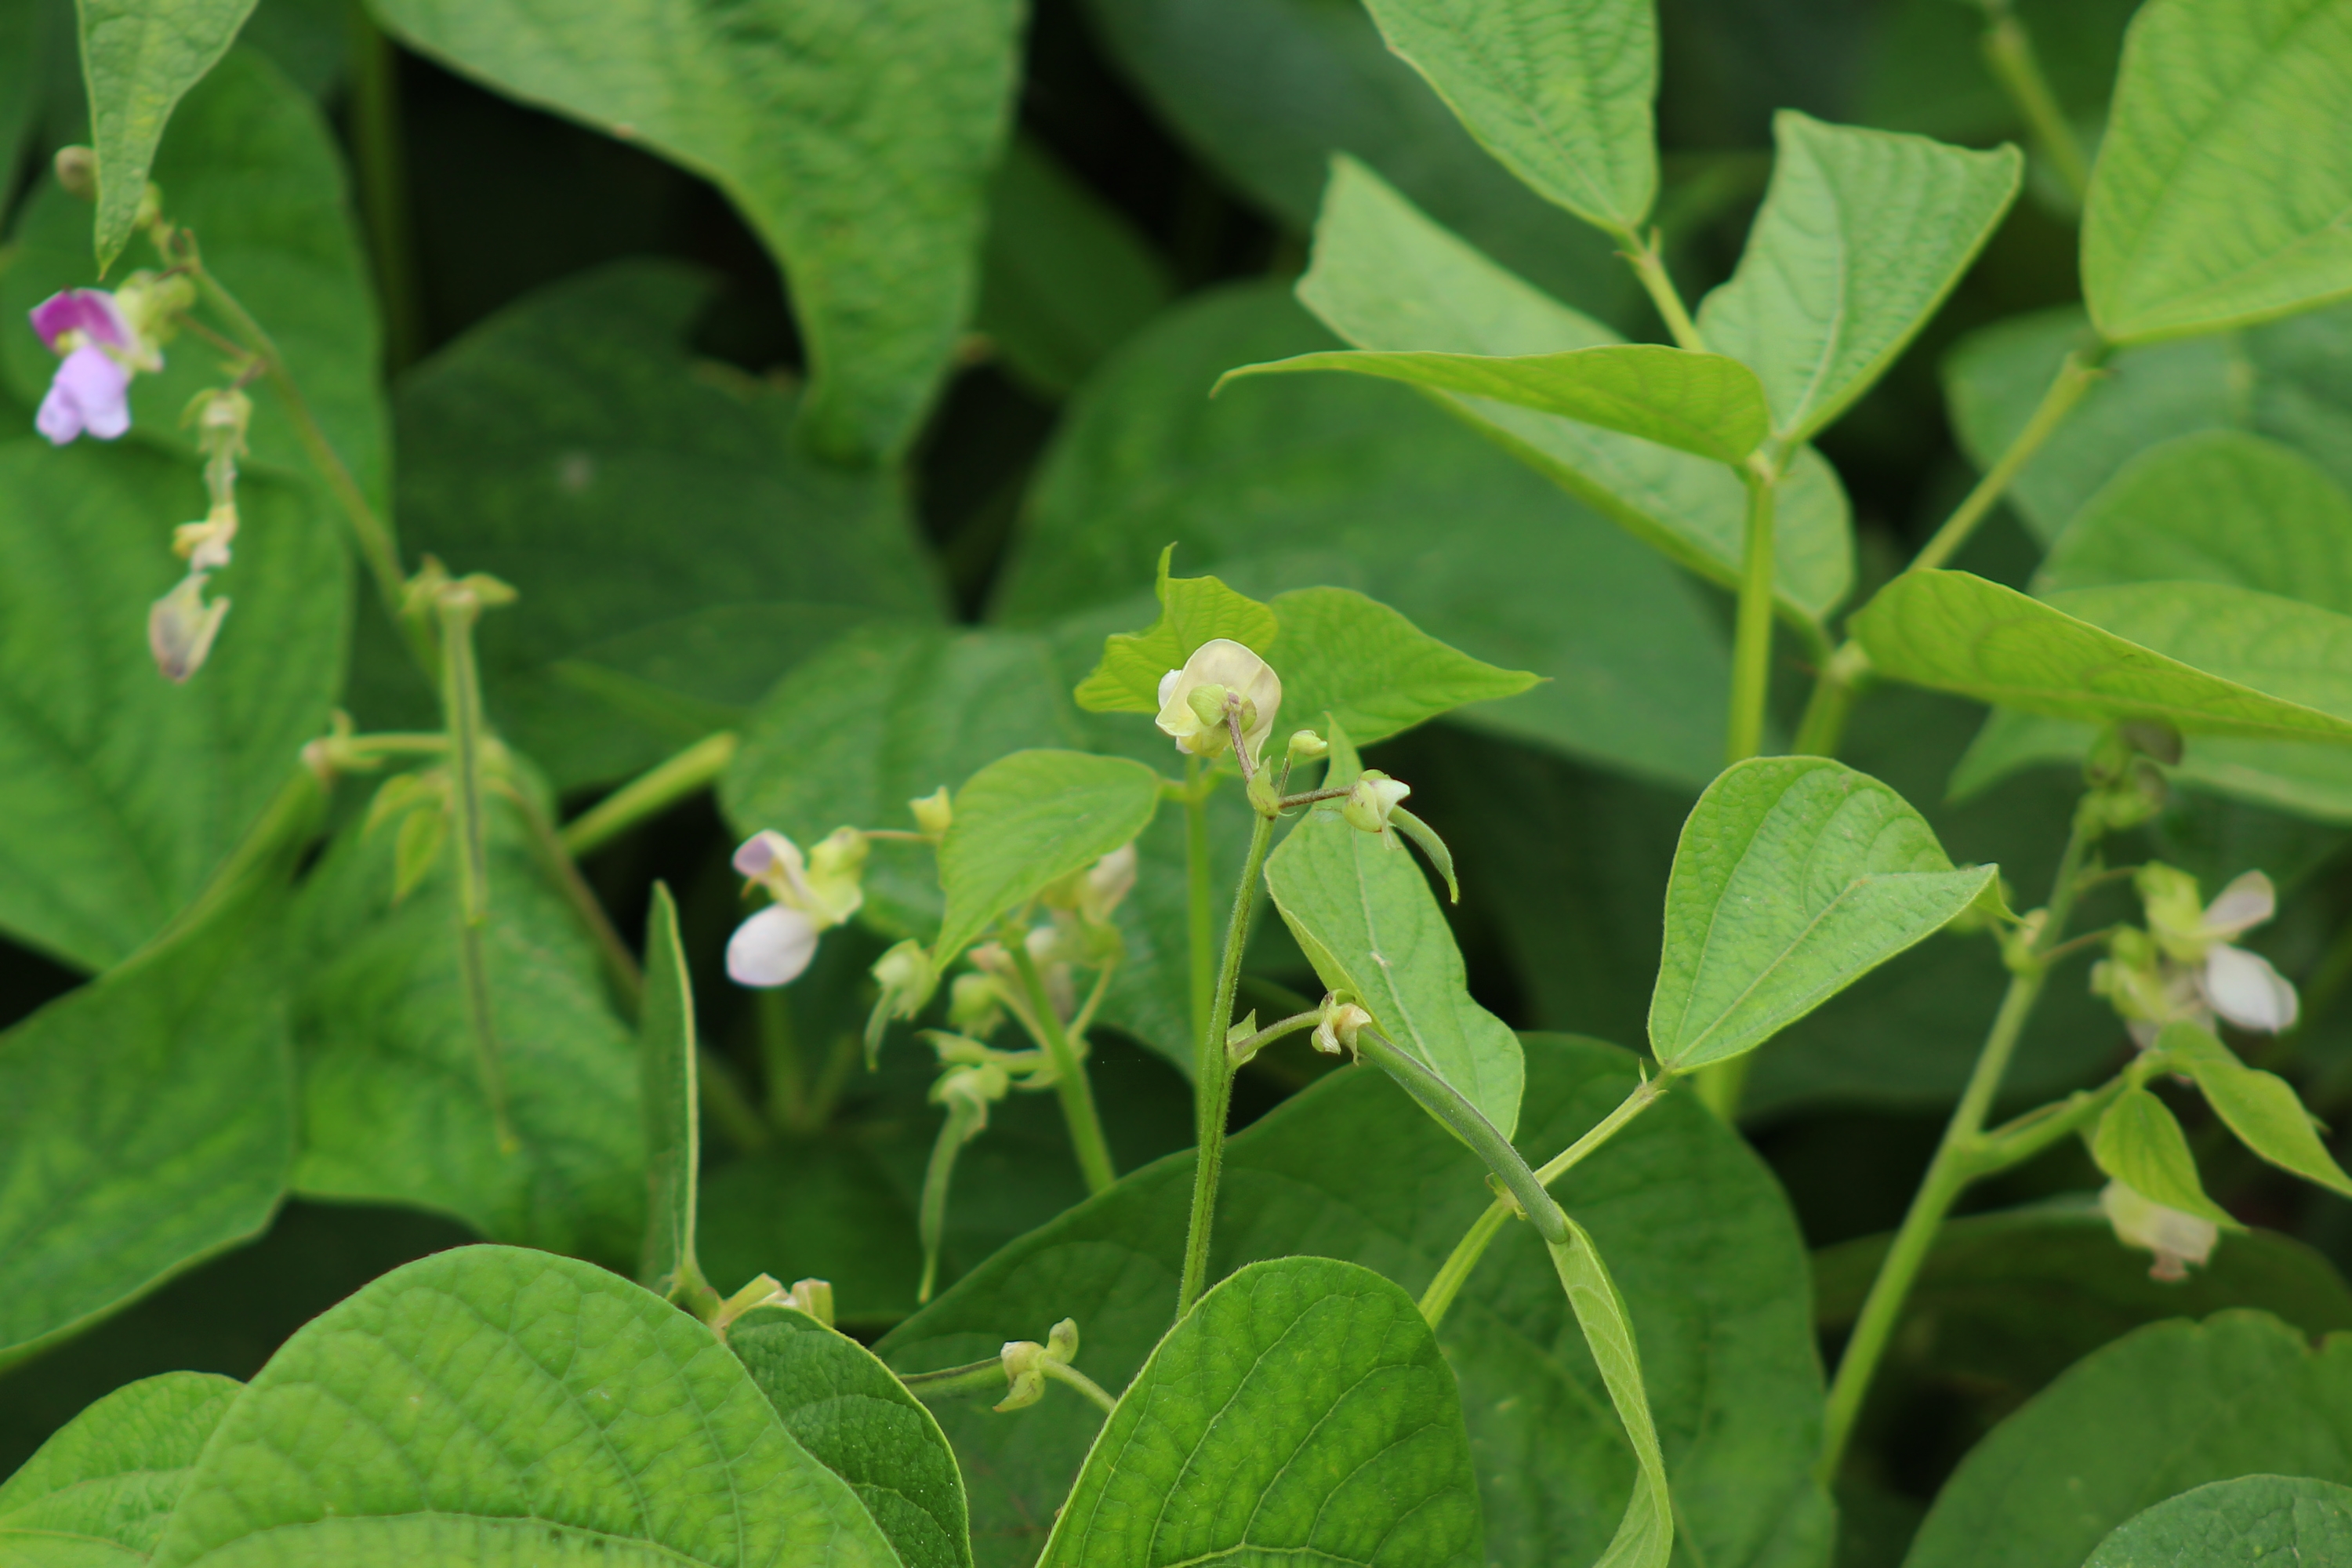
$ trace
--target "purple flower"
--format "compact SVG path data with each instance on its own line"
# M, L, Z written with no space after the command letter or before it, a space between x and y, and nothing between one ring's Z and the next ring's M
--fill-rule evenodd
M50 296L29 312L32 324L52 352L69 353L80 343L60 345L60 339L70 333L81 334L80 340L121 349L132 347L133 334L112 294L99 289L70 289Z
M60 363L36 416L37 429L55 445L66 445L86 432L99 438L111 440L126 433L131 420L127 397L131 374L98 346L86 345L72 350Z

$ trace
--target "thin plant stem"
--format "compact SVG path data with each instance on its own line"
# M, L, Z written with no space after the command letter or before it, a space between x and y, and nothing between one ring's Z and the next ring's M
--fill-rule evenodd
M810 1098L806 1069L786 994L782 987L767 987L754 991L761 1063L766 1081L767 1115L778 1125L791 1131L808 1131L805 1115Z
M2107 345L2069 353L2024 426L1905 570L1932 570L1941 568L1961 549L2011 487L2019 474L2066 420L2102 377ZM1821 668L1795 740L1796 753L1832 757L1840 745L1863 681L1870 671L1868 657L1857 642L1848 638Z
M1255 906L1255 892L1270 845L1275 818L1258 813L1231 908L1212 1008L1196 1048L1196 1139L1195 1176L1179 1299L1178 1318L1189 1311L1206 1289L1214 1211L1229 1111L1234 1067L1225 1039Z
M520 1147L509 1115L507 1091L495 1023L485 942L488 915L488 829L483 800L485 724L472 647L472 629L482 607L478 596L470 589L454 584L442 592L436 606L441 629L442 698L455 777L452 802L456 816L460 962L483 1091L489 1106L501 1151L510 1154Z
M1115 1408L1117 1403L1114 1397L1090 1378L1066 1363L1046 1359L1039 1363L1038 1370L1049 1380L1061 1382L1084 1396L1108 1415Z
M1434 1331L1506 1219L1514 1213L1514 1205L1498 1198L1471 1226L1439 1269L1420 1301L1422 1315ZM1668 1076L1644 1079L1619 1106L1559 1154L1535 1171L1536 1179L1547 1188L1601 1147L1664 1093L1672 1079Z
M387 368L395 374L415 360L422 348L421 315L409 214L408 184L398 93L398 56L362 4L349 7L352 45L351 126L356 180L383 319Z
M1008 1380L1001 1356L992 1356L981 1361L927 1373L900 1374L899 1380L908 1392L925 1403L937 1403L950 1399L992 1393L1006 1386Z
M1041 975L1025 942L1016 940L1007 944L1031 1007L1040 1041L1055 1070L1055 1089L1067 1124L1077 1162L1090 1193L1099 1194L1116 1184L1117 1175L1084 1066L1048 996Z
M709 785L725 770L738 749L740 738L733 731L722 731L703 738L617 789L562 828L563 848L573 857L585 856Z
M1506 1136L1476 1107L1443 1078L1377 1031L1367 1027L1357 1036L1360 1054L1396 1079L1422 1107L1471 1147L1507 1192L1511 1200L1549 1244L1565 1245L1570 1237L1564 1214Z
M1924 1178L1868 1292L1837 1368L1828 1396L1819 1473L1825 1484L1835 1477L1874 1377L1911 1289L1949 1210L1967 1186L1979 1175L1983 1126L2024 1028L2050 973L2049 952L2057 945L2077 893L2084 862L2099 832L2095 798L2086 795L2076 810L2043 924L2029 952L2019 959L1980 1054Z
M1318 1008L1290 1016L1264 1027L1238 1041L1231 1042L1227 1047L1228 1056L1236 1067L1245 1062L1265 1046L1297 1032L1315 1026L1322 1018L1322 1011Z
M1206 1033L1216 986L1216 954L1214 946L1213 867L1208 812L1208 792L1213 785L1213 774L1204 778L1199 757L1187 752L1185 760L1185 789L1184 797L1188 889L1187 922L1191 1011L1195 1038Z
M2041 68L2027 30L2014 13L2010 0L1979 0L1988 20L1981 45L1989 68L2022 115L2038 147L2071 193L2078 208L2089 195L2091 169L2084 149Z
M1665 266L1655 232L1645 238L1630 230L1618 233L1622 255L1632 268L1678 347L1693 352L1705 352L1705 343Z
M1734 644L1731 698L1726 739L1727 766L1757 755L1761 746L1769 689L1773 616L1775 482L1769 471L1744 468L1740 474L1748 492L1743 576L1738 594Z
M556 826L528 791L502 780L494 786L515 805L526 826L543 871L552 879L595 944L617 1004L625 1015L635 1019L641 1004L643 985L642 967L570 854Z
M985 1107L982 1102L961 1096L950 1097L947 1112L928 1162L919 1205L919 1237L924 1256L918 1293L918 1304L927 1304L934 1294L953 1168L961 1150L985 1123Z

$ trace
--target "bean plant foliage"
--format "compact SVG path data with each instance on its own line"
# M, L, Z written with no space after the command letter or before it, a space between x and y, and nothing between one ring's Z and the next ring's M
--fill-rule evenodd
M730 7L471 0L0 0L0 1564L1185 1568L1189 1564L1850 1568L2352 1563L2352 1200L2346 845L2352 797L2352 0L751 0Z

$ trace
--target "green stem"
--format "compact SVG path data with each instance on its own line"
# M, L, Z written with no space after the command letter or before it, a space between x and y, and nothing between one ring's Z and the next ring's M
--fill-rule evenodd
M900 1374L900 1382L911 1394L926 1403L994 1393L1006 1387L1008 1381L1001 1356L992 1356L982 1361L923 1373Z
M512 803L525 824L542 871L553 881L595 943L620 1010L634 1019L638 1013L643 991L643 972L635 955L620 934L567 848L557 827L530 793L508 781L496 786Z
M763 1149L772 1140L772 1131L739 1082L731 1067L707 1045L698 1045L698 1082L701 1109L738 1149L747 1152Z
M722 730L698 742L617 789L562 828L563 847L573 857L585 856L709 785L726 768L739 747L739 735Z
M1184 802L1188 887L1188 937L1192 1023L1196 1039L1203 1037L1208 1027L1216 986L1216 952L1214 948L1213 865L1208 811L1208 792L1214 779L1204 784L1199 757L1186 753Z
M2011 487L2018 476L2102 377L2108 345L2068 353L2029 420L1905 570L1913 571L1940 569L1961 549ZM1867 654L1850 638L1822 667L1795 741L1798 754L1833 756L1839 747L1861 687L1870 669Z
M1099 1194L1116 1184L1117 1176L1087 1074L1055 1008L1025 942L1017 937L1007 945L1027 997L1040 1040L1055 1072L1055 1087L1071 1137L1077 1162L1090 1193Z
M1761 746L1769 689L1773 617L1774 542L1774 482L1770 472L1744 468L1740 473L1748 493L1743 576L1738 595L1735 633L1731 695L1726 742L1727 766L1757 755Z
M1188 1312L1206 1289L1214 1209L1229 1112L1234 1064L1225 1040L1255 905L1255 893L1269 848L1275 819L1261 813L1255 817L1252 836L1233 901L1211 1011L1199 1037L1196 1054L1196 1142L1195 1176L1184 1259L1181 1277L1178 1317Z
M2015 16L2009 0L1979 0L1988 17L1982 46L1988 66L2023 117L2041 151L2071 192L2078 207L2086 200L2090 186L2091 169L2084 150L2040 66L2028 31Z
M1654 232L1647 239L1627 229L1616 235L1623 247L1621 253L1628 261L1677 346L1688 351L1705 352L1705 343L1665 266Z
M1038 1370L1049 1380L1060 1382L1080 1394L1108 1415L1115 1408L1116 1401L1108 1392L1085 1374L1066 1363L1047 1360L1041 1363Z
M299 849L307 845L323 816L329 791L320 773L306 763L296 766L257 819L192 901L145 944L151 950L202 924L224 907L244 896L260 878L278 868L291 870Z
M1297 1032L1313 1027L1322 1020L1322 1009L1317 1008L1290 1016L1264 1027L1238 1041L1231 1042L1227 1047L1229 1058L1235 1067L1245 1063L1265 1046Z
M768 1116L778 1125L797 1133L811 1130L805 1119L809 1098L806 1070L785 990L779 986L754 991L761 1060L766 1080Z
M1570 1238L1564 1214L1512 1144L1476 1107L1433 1070L1369 1026L1357 1036L1360 1054L1395 1079L1420 1105L1476 1152L1549 1245L1565 1245Z
M918 1294L918 1304L927 1304L934 1294L953 1168L962 1146L978 1131L986 1116L983 1103L961 1096L950 1097L947 1113L928 1162L919 1205L919 1238L924 1258Z
M1514 1205L1499 1198L1470 1228L1442 1266L1421 1300L1421 1311L1434 1331ZM1664 1093L1672 1079L1664 1076L1643 1081L1614 1110L1566 1150L1535 1171L1536 1181L1548 1188L1607 1142Z
M358 190L383 317L387 371L396 374L415 360L422 347L421 314L409 216L407 174L400 118L397 54L362 4L349 7L352 42L351 127Z
M1906 1297L1950 1207L1980 1172L1983 1125L2022 1032L2050 973L2047 952L2056 945L2079 889L2081 868L2099 831L2095 800L2087 795L2077 807L2042 927L2029 952L2018 960L1990 1033L1933 1159L1863 1304L1829 1391L1819 1473L1825 1485L1836 1476L1879 1362L1898 1322Z
M485 943L488 912L488 830L483 798L485 725L471 634L482 606L472 590L454 585L443 591L436 605L441 629L442 696L454 773L453 799L457 832L457 858L461 968L483 1090L490 1109L501 1150L511 1154L519 1146L509 1115L507 1091L495 1023Z

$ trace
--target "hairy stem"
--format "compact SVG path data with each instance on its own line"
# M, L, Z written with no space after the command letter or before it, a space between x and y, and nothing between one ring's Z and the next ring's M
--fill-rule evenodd
M562 827L562 847L574 858L587 855L709 785L724 770L737 752L740 737L733 731L719 731L702 739L625 784Z
M1024 942L1017 939L1007 944L1028 1001L1040 1042L1055 1071L1055 1091L1067 1124L1076 1159L1090 1193L1102 1193L1116 1183L1117 1176L1085 1068L1052 1005L1038 969Z
M2024 119L2035 142L2080 206L2089 195L2091 170L2085 153L2041 68L2027 30L2014 14L2010 0L1979 0L1988 19L1981 44L1988 67Z
M1255 892L1270 845L1274 819L1262 814L1255 817L1252 836L1231 908L1212 1007L1196 1047L1196 1152L1194 1186L1180 1289L1178 1316L1187 1313L1206 1289L1214 1207L1229 1111L1234 1066L1225 1040L1255 905Z
M2015 967L1986 1042L1929 1166L1863 1304L1829 1391L1819 1473L1825 1484L1836 1475L1877 1367L1899 1320L1907 1294L1949 1210L1967 1186L1982 1173L1982 1128L2022 1032L2050 973L2049 952L2056 946L2080 887L2082 866L2099 832L2095 801L2087 795L2076 810L2042 931Z

